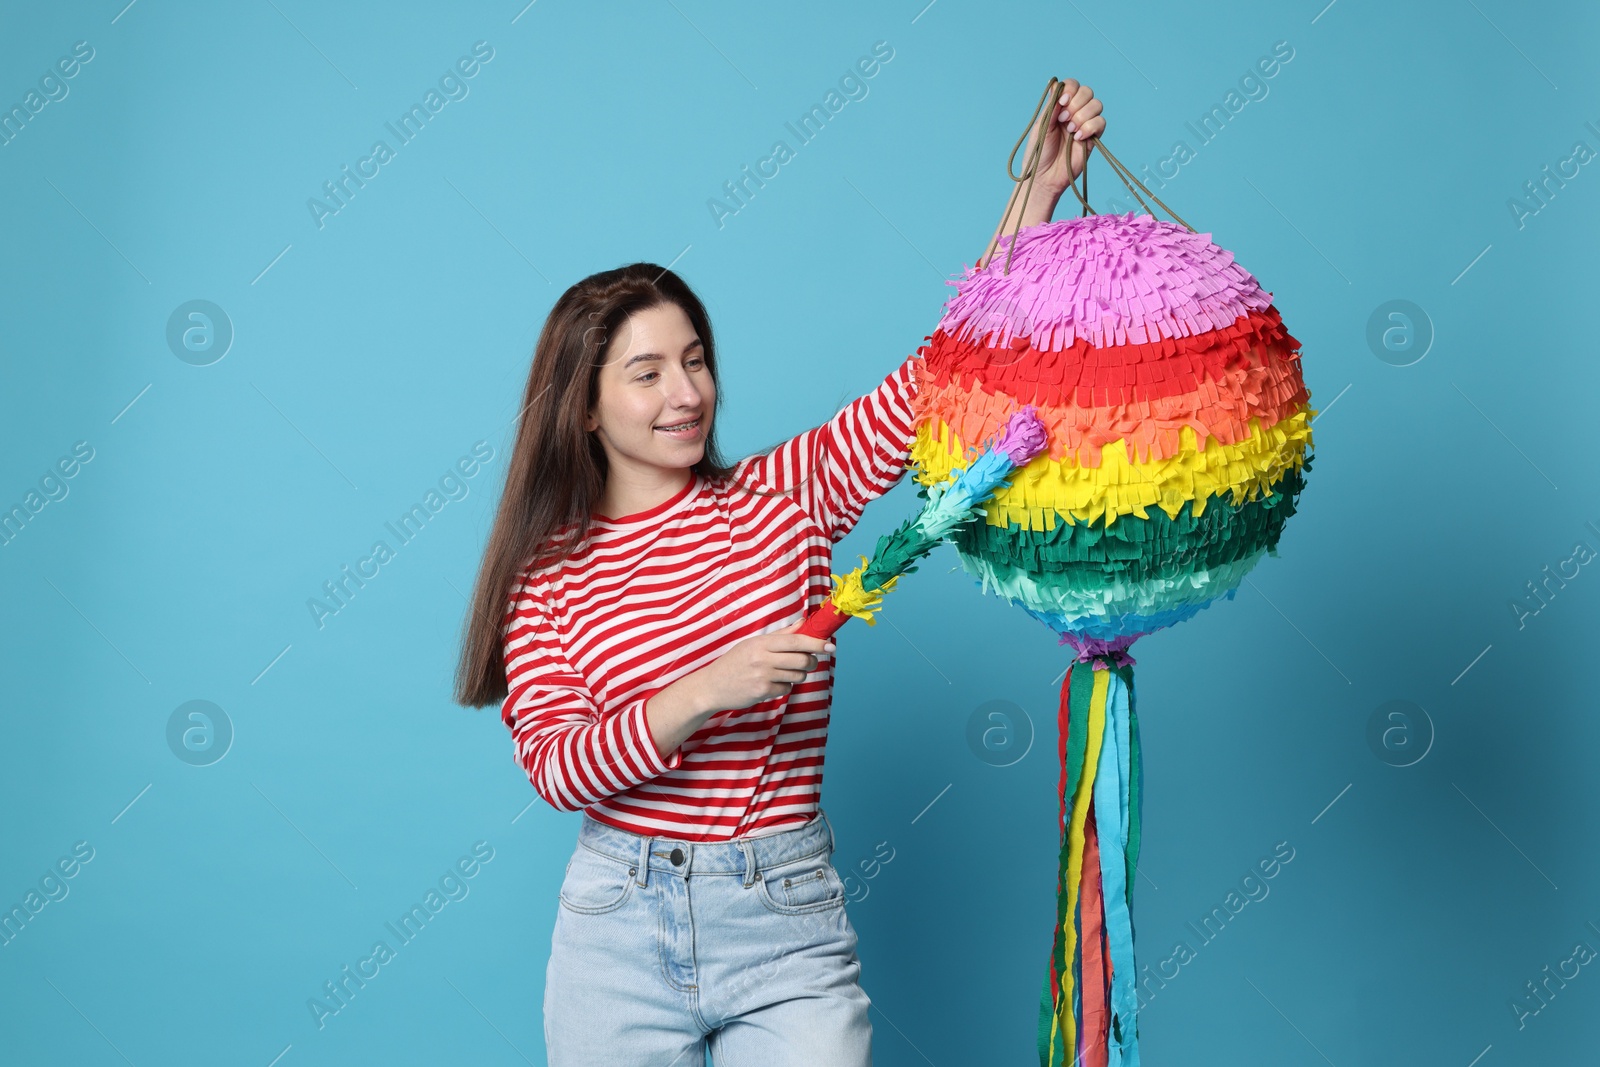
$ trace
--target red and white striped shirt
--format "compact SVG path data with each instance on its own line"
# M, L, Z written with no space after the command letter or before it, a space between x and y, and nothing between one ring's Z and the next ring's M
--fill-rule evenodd
M508 692L501 715L513 737L516 757L540 795L560 811L584 810L603 823L640 834L698 841L722 841L804 823L818 810L835 658L821 655L817 668L785 696L714 714L665 759L647 727L646 701L673 681L712 662L739 640L780 629L803 618L830 594L832 545L855 527L867 502L892 489L904 472L914 434L911 407L920 357L912 355L870 393L853 401L828 422L790 439L767 454L745 457L727 481L712 481L694 473L681 492L647 511L613 519L595 517L590 546L559 566L522 571L502 629ZM782 495L757 495L738 486L780 491Z

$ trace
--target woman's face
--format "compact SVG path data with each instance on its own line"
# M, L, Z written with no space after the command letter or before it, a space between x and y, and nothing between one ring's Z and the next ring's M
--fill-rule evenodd
M704 358L702 343L685 312L672 302L634 313L627 319L612 342L606 362L598 373L598 401L588 414L585 427L600 439L613 469L619 466L647 475L663 469L685 469L702 459L705 439L710 430L716 396L715 385ZM686 424L686 429L668 430Z

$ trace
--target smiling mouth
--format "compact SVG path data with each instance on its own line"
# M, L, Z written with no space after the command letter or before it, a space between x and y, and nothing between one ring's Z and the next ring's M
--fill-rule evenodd
M700 423L700 419L697 418L680 424L664 426L657 426L656 429L666 432L680 432L695 428Z

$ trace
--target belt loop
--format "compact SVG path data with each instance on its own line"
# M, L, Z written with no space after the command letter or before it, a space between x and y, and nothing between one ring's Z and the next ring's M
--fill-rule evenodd
M649 836L640 836L640 850L638 860L638 869L636 875L637 884L642 887L648 885L647 876L649 865L650 848L652 840Z
M827 831L830 854L835 851L835 842L834 833L831 824L826 815L819 806L819 814L823 821Z
M737 842L745 858L746 868L743 884L743 888L749 889L756 881L757 871L753 845L748 839L742 839Z

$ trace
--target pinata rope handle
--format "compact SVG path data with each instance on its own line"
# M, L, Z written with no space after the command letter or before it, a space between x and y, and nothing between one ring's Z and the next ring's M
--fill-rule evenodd
M1022 206L1017 212L1006 259L1005 272L1009 273L1011 256L1016 244L1016 238L1038 169L1046 130L1053 118L1054 106L1045 105L1058 97L1063 81L1052 76L1034 111L1008 158L1007 174L1016 185L1008 202L1004 217L1010 217L1018 192L1022 192ZM1088 201L1088 157L1097 146L1128 191L1146 212L1154 216L1154 212L1139 194L1140 189L1173 218L1192 233L1194 229L1148 189L1141 181L1106 148L1098 134L1083 142L1086 154L1082 173L1083 191L1079 192L1075 176L1068 184L1083 207L1083 215L1095 213ZM1030 131L1035 131L1034 142L1022 175L1014 173L1016 156L1026 140ZM984 264L988 263L1001 234L997 230L982 258ZM1070 163L1072 140L1064 137L1061 149Z

